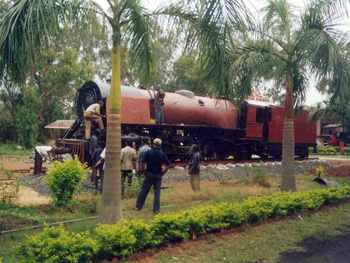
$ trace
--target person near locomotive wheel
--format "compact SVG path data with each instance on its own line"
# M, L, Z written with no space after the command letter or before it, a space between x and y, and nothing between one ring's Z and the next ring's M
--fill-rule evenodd
M105 147L100 155L99 154L100 158L99 160L95 165L95 169L101 169L100 171L100 175L98 178L97 176L93 179L95 179L95 184L96 190L98 187L98 179L102 180L101 181L101 184L100 193L102 193L103 187L103 183L105 167L105 161L106 151L106 147ZM96 159L98 155L96 153ZM102 169L102 174L101 172Z
M149 146L149 138L145 137L143 138L142 139L141 144L142 144L137 153L138 165L138 170L137 175L140 177L144 175L144 173L142 169L142 158L145 152L151 149Z
M92 121L96 121L97 122L100 129L103 130L104 130L104 126L102 118L105 118L105 116L101 114L100 115L100 110L103 106L104 104L102 101L98 101L100 102L90 105L84 112L83 118L84 116L85 133L86 139L89 140L91 136L91 123Z
M158 85L156 86L155 87L156 93L154 101L155 111L155 118L156 124L162 124L164 123L163 108L162 108L164 104L165 93Z
M122 183L122 195L124 195L125 183L126 178L128 178L128 184L131 185L132 179L132 172L135 167L135 171L136 169L136 151L131 147L132 143L127 141L125 141L125 146L121 151L121 163Z
M160 209L160 194L161 190L162 178L167 172L170 166L170 163L167 157L161 149L162 142L160 138L156 138L153 142L153 148L147 151L143 154L142 161L142 166L145 176L140 192L137 199L135 210L138 211L142 210L143 205L153 184L154 193L153 213L158 214ZM162 169L162 165L166 165L163 171ZM147 168L145 167L147 163Z
M195 144L191 146L191 155L189 163L189 170L190 180L191 186L194 191L199 191L200 189L200 178L199 180L200 172L200 164L201 156L199 150L199 146Z
M94 134L91 136L89 146L89 152L90 156L92 156L96 148L99 148L101 145L100 137L101 131L100 129L96 129Z
M98 188L98 180L101 179L102 181L104 174L104 169L102 164L98 165L97 165L101 159L101 155L103 151L103 149L99 146L95 148L93 154L91 158L92 164L92 168L91 181L93 181L95 185L96 191Z

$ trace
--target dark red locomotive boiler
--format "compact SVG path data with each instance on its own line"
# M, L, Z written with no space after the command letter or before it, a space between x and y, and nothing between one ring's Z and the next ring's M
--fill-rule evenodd
M199 145L204 157L212 159L222 159L232 156L237 159L250 159L253 153L263 158L273 157L278 158L282 156L282 135L284 116L284 108L272 105L265 101L246 100L241 106L240 111L228 100L197 96L187 90L179 90L174 93L166 92L163 109L165 125L154 124L154 111L152 102L156 91L144 89L122 86L122 140L132 141L139 145L142 137L161 138L163 142L163 150L171 160L188 158L190 146L195 143ZM76 101L78 118L62 139L57 140L57 147L70 148L73 154L78 154L82 161L88 161L88 142L84 141L83 113L86 108L93 103L103 100L108 104L109 84L95 81L88 81L78 90ZM295 155L302 157L308 157L308 147L316 146L316 124L308 120L308 112L304 111L295 118Z

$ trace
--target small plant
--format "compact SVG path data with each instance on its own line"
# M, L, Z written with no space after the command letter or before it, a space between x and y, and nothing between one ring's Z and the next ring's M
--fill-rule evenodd
M316 168L316 175L318 178L322 178L324 173L324 168L323 167L320 167Z
M142 185L143 179L144 178L140 177L136 180L131 182L131 184L129 184L126 182L125 181L124 190L124 196L128 198L132 198L137 196L139 193Z
M79 183L86 178L87 173L86 164L81 164L77 156L75 158L70 160L66 160L64 163L56 162L53 163L53 167L49 169L47 175L44 180L48 186L53 195L53 206L58 207L69 206L72 201L73 195Z
M344 147L343 150L343 154L346 155L350 155L350 147Z
M6 170L2 165L0 168L0 202L6 204L12 204L15 198L16 199L17 198L19 190L20 184L20 176L18 175L16 176L12 171Z
M98 206L100 202L100 196L89 194L88 193L84 195L84 199L79 201L80 205L79 206L84 213L89 214L96 214L98 211Z
M253 174L251 181L254 184L256 184L263 187L271 187L271 185L269 181L268 183L268 178L266 174L266 169L263 165L262 167L262 162L260 162L260 166L254 167L251 168L252 176Z
M335 155L337 154L337 150L334 147L330 146L317 146L317 154L324 155Z

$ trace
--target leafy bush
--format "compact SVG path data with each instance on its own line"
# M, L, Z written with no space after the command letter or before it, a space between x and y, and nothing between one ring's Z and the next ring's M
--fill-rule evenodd
M317 154L324 155L336 155L337 153L336 149L333 147L317 146Z
M67 160L64 163L56 162L53 163L53 167L50 167L44 180L47 185L52 193L54 198L53 205L59 207L70 205L75 190L80 182L86 178L87 171L86 168L87 166L85 164L81 164L77 156L76 155L75 159Z
M314 153L314 147L310 147L308 148L309 150L309 155L315 154Z
M63 229L62 226L56 227L46 228L40 233L30 236L26 235L27 239L25 243L16 248L20 256L23 260L23 262L34 262L38 263L42 262L63 263L81 263L90 262L99 249L99 245L97 241L90 236L88 232L77 234L69 232Z
M266 174L266 166L265 168L262 164L262 162L260 162L260 166L254 167L251 168L252 175L251 182L254 184L256 184L263 187L271 187L271 185L269 181L268 183L268 178Z
M138 178L136 179L138 180L132 181L130 185L126 182L125 181L124 190L124 196L128 198L130 198L137 197L137 196L139 193L142 185L143 179L142 177Z
M0 168L0 174L2 174L2 179L4 179L5 180L0 180L0 202L4 204L12 204L14 199L16 199L18 195L20 184L20 177L18 174L17 176L11 171L7 170L6 171L2 165Z
M144 248L154 247L156 244L153 237L155 233L151 230L151 226L143 221L144 220L132 220L128 221L126 220L122 223L124 223L124 225L132 230L132 234L134 235L136 239L136 243L134 245L134 251L140 251L146 249Z
M250 197L243 202L234 204L222 203L198 207L191 210L174 213L159 214L147 224L141 220L124 221L114 225L101 225L96 230L97 236L93 242L88 235L84 242L74 234L70 234L60 228L45 229L44 232L27 238L27 242L21 246L21 255L30 259L26 262L73 262L64 259L70 254L78 262L86 262L77 260L78 256L92 259L91 250L98 255L100 259L116 257L126 257L137 251L141 251L147 248L164 245L175 242L179 242L205 234L227 229L245 224L277 217L295 214L308 210L316 209L322 206L336 203L350 198L350 185L341 187L332 187L300 192L281 192L268 196L258 196ZM53 255L62 256L62 261L58 261L57 256L52 256L56 261L44 261ZM84 245L87 249L80 251Z
M110 258L113 256L116 257L125 257L130 255L134 252L134 248L136 245L137 240L132 231L129 227L121 222L114 225L100 225L96 230L98 243L101 245L99 252L99 256Z
M346 155L350 155L350 147L344 147L343 150L343 154Z
M82 211L86 214L90 214L92 215L97 213L99 209L99 204L101 203L101 199L100 196L93 195L88 193L86 193L83 200L79 200L79 205L77 205L80 209Z

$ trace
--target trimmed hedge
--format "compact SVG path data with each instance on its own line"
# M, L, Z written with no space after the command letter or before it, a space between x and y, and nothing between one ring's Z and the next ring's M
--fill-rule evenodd
M125 257L137 252L150 248L177 242L185 241L203 234L216 232L249 223L289 215L319 208L324 205L334 204L350 198L350 186L342 186L298 192L281 192L268 196L258 196L250 197L243 202L234 204L222 203L203 206L190 210L177 213L169 213L157 215L152 221L146 223L142 220L123 221L115 225L100 225L96 230L97 235L91 236L87 233L81 234L75 234L67 232L60 227L46 228L41 233L27 237L27 241L18 248L24 262L89 262L94 257L111 259L113 257Z
M43 263L41 262L52 263L70 262L81 263L89 262L98 251L100 249L96 240L87 232L80 234L71 233L63 229L61 225L58 227L47 227L40 233L30 236L26 235L26 243L25 243L16 248L24 260L20 262Z
M327 155L336 155L337 153L336 149L333 147L317 146L317 150L316 148L317 154L324 155L322 154Z
M350 155L350 147L344 147L343 150L343 154L346 155Z

